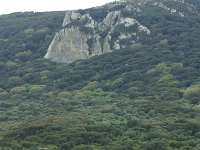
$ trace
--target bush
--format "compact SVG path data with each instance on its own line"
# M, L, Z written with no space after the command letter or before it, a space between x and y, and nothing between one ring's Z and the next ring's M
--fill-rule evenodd
M167 147L163 144L165 143L159 142L148 142L150 143L146 143L144 146L144 150L167 150Z

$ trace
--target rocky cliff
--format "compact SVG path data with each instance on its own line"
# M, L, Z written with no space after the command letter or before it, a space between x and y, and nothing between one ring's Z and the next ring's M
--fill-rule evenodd
M194 7L194 6L188 3L183 0L139 0L135 1L127 0L117 1L104 5L104 6L92 8L84 10L74 10L66 12L62 26L62 29L56 33L46 53L45 58L51 59L53 61L64 63L70 63L82 59L87 59L93 56L99 55L119 49L129 47L137 43L140 43L142 39L147 38L151 38L151 27L149 24L147 28L147 26L136 19L144 12L147 7L157 7L164 10L164 11L168 11L169 14L184 17L188 10L191 13L196 13L196 15L199 15L198 11ZM169 1L174 1L182 4L185 8L185 12L180 11L176 9L169 5Z
M62 29L56 33L46 53L45 58L49 58L53 61L65 63L70 63L76 60L83 59L87 59L91 57L96 55L100 55L117 49L124 48L126 45L121 42L125 39L131 41L131 43L135 43L138 38L137 32L142 32L148 35L150 34L150 30L135 19L133 16L129 17L124 16L121 12L121 8L125 10L132 11L131 6L126 5L122 4L125 2L114 2L101 7L92 8L87 10L81 10L67 11L63 22ZM129 33L125 31L126 30L130 30L132 27L133 31ZM118 32L122 29L123 28L125 32ZM116 8L118 6L122 7L120 8ZM98 15L96 11L98 11ZM115 8L112 10L110 9Z

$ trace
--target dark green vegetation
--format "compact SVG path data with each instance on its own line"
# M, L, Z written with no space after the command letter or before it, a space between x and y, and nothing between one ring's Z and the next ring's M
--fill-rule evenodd
M200 46L200 17L192 14L182 17L175 15L171 15L169 12L160 10L156 7L148 6L146 11L135 17L150 29L152 34L147 38L145 37L130 47L84 61L79 61L68 65L62 64L58 64L42 59L56 30L61 26L64 12L34 13L17 13L9 15L0 16L0 130L0 150L27 150L31 149L66 150L100 150L104 149L111 150L137 150L141 149L148 150L169 150L173 149L184 150L196 150L200 149Z

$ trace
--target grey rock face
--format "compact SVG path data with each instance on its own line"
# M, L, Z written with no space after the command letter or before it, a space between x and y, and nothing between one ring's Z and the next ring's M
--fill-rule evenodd
M124 17L120 9L111 11L109 10L117 5L121 5L125 2L115 2L117 3L108 4L104 6L90 9L86 11L82 10L67 11L64 18L62 25L63 29L56 33L50 45L44 58L50 59L50 60L63 63L70 63L82 59L88 59L93 56L100 55L110 52L114 50L126 47L128 43L121 42L122 40L127 41L130 43L135 43L135 39L139 39L137 33L143 32L147 34L147 37L150 33L150 30L146 27L138 22L133 16L128 17ZM104 12L107 11L107 14L103 16L100 12L98 16L93 15L97 9L97 11L102 8ZM137 30L131 33L126 33L126 28L131 28L133 25L135 30L135 26L137 26ZM126 11L132 11L128 6L121 9ZM124 26L121 30L120 26Z
M103 23L107 26L111 26L115 25L117 20L118 20L119 17L120 19L121 12L119 11L116 11L112 12L108 13L108 14L104 20L103 19Z
M89 53L88 49L89 47L86 42L87 42L87 38L86 34L82 32L77 28L72 27L72 28L67 29L63 29L61 30L57 33L56 34L47 51L47 53L45 56L45 58L51 58L52 60L53 61L66 63L70 63L76 60L81 59L85 59L89 58Z
M67 11L66 13L63 21L63 25L61 26L66 26L68 24L72 21L77 19L81 17L81 14L75 11Z

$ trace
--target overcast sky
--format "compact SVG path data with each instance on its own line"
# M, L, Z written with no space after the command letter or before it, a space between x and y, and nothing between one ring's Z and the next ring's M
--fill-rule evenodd
M116 1L114 0L0 0L0 14L6 14L14 12L35 11L39 12L44 11L54 11L63 10L82 9L87 8L95 6L99 6L109 2Z

